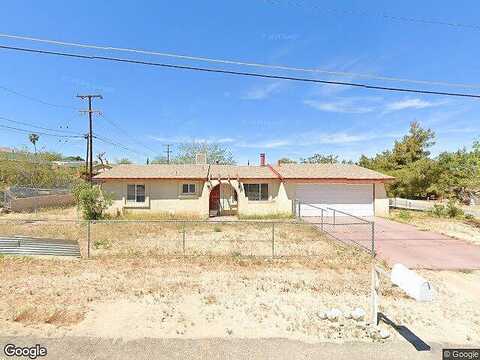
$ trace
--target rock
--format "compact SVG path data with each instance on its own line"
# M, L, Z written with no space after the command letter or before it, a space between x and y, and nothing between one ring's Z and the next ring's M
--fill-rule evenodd
M372 325L367 328L367 332L368 336L374 339L378 339L379 338L379 334L380 330L377 326Z
M347 311L344 312L343 315L345 319L351 319L352 317L352 316L351 312L347 310Z
M327 312L327 316L328 320L333 321L339 321L337 320L341 317L342 313L341 311L335 308L334 308Z
M324 311L319 312L317 314L318 318L322 320L326 320L327 318L327 313Z
M378 334L381 339L386 339L390 337L390 333L386 330L385 329L381 329L379 333Z
M364 320L366 314L364 310L361 308L356 308L351 314L352 318L356 321L360 321Z

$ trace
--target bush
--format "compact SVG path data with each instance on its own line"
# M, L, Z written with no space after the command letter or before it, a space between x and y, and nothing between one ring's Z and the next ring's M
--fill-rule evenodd
M475 217L471 214L465 214L464 217L466 220L475 220Z
M399 218L403 220L407 221L411 219L411 216L409 212L404 210L401 210L398 215Z
M459 217L464 215L464 211L459 207L457 205L455 201L451 200L450 199L445 208L445 212L448 217L453 218Z
M112 203L112 197L106 193L97 185L93 185L83 182L82 183L75 185L72 192L78 209L82 212L84 219L89 220L97 220L103 218L104 212Z
M446 213L445 206L440 204L435 204L431 210L429 211L431 212L433 216L440 217L446 216L445 215Z

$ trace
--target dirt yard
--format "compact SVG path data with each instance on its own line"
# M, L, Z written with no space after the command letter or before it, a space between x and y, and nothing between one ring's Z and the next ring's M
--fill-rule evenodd
M6 257L0 258L0 325L3 335L31 335L53 337L68 335L122 338L162 337L185 338L225 337L253 338L262 337L284 337L308 342L361 340L373 341L367 334L367 323L341 318L337 323L320 319L320 313L334 307L346 312L360 306L368 312L370 282L369 259L360 255L353 257L350 251L336 248L336 261L320 259L295 259L281 260L226 258L194 258L180 259L160 257L119 257L90 260L59 260ZM403 295L397 288L385 287L382 299L382 311L395 322L406 326L426 341L447 341L460 344L471 344L480 338L480 272L439 272L425 271L421 274L431 281L438 292L438 299L433 303L417 303Z
M191 225L186 228L186 255L223 255L214 257L200 256L183 256L183 224L173 222L168 224L151 223L136 225L129 223L92 225L92 260L50 259L0 256L0 327L3 335L28 335L48 337L85 336L132 339L147 337L162 338L289 338L313 343L318 342L374 341L369 335L370 257L364 252L325 238L315 229L307 225L284 224L275 226L275 255L291 255L286 258L270 259L272 243L272 224L223 224L215 223ZM439 294L433 303L418 303L388 285L383 290L381 311L398 324L406 326L424 340L472 345L480 338L480 272L448 272L420 271L430 281ZM77 222L62 222L61 211L48 214L52 221L19 221L15 215L0 223L0 233L78 239L84 247L86 226ZM358 322L342 316L336 323L321 318L323 312L336 307L346 314L358 307L364 308L368 319ZM388 341L399 337L392 329L381 325L392 333ZM244 257L252 252L266 257ZM164 257L165 252L179 256Z
M430 214L425 212L404 210L391 210L390 218L394 220L414 225L421 229L439 233L459 239L465 240L473 243L480 244L480 222L476 220L441 218L434 217Z

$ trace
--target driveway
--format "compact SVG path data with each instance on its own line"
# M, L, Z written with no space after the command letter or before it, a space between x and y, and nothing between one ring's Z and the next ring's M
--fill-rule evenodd
M401 263L410 268L437 269L436 270L480 269L480 246L472 244L468 242L430 231L423 231L414 226L382 218L375 218L375 246L379 258L385 260L388 264ZM347 242L355 242L369 249L371 245L369 227L361 226L333 225L326 228L332 235ZM304 218L305 221L318 222L317 218Z

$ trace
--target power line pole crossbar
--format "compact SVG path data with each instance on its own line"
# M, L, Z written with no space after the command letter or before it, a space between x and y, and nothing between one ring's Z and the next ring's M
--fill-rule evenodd
M89 182L92 183L93 177L93 113L101 114L101 112L97 110L92 110L92 99L98 98L99 99L103 99L102 95L98 94L88 94L84 95L78 95L76 96L82 100L88 99L88 110L80 110L80 113L85 114L83 113L88 113L89 117L89 122L88 145L88 158L87 160L89 164L88 177Z

